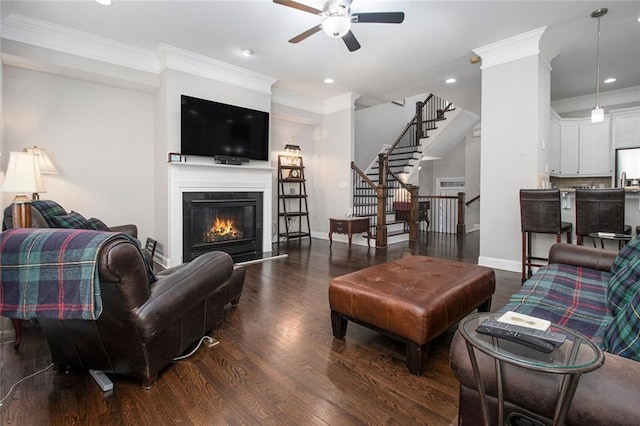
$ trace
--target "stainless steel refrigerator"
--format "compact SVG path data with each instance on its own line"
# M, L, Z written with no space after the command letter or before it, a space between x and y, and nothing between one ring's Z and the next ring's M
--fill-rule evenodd
M631 186L638 186L640 181L640 147L636 148L616 149L616 187ZM626 176L626 182L622 182L623 172Z

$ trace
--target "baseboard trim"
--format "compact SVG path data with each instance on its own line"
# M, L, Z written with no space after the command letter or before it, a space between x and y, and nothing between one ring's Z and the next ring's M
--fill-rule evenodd
M478 265L512 272L521 272L522 268L522 264L521 261L516 261L505 259L495 258L483 256L479 256L478 261Z

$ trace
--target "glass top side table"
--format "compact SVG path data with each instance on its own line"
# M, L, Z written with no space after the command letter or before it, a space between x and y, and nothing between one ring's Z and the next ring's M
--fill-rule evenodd
M555 324L551 325L550 330L567 335L565 342L550 353L545 353L527 347L518 343L478 333L474 330L486 319L497 319L503 314L488 313L472 314L464 319L459 323L459 329L465 341L471 362L481 401L481 406L484 425L490 425L488 410L483 380L479 370L475 354L476 349L494 358L498 396L498 425L504 425L504 402L502 376L502 363L506 362L526 369L553 374L561 374L562 376L554 413L553 425L563 425L581 375L599 368L604 362L604 355L601 349L583 335L570 329Z
M610 233L595 232L587 234L592 240L594 248L596 246L596 239L599 239L601 244L601 249L605 249L604 242L606 240L618 241L618 246L620 250L623 246L623 245L630 241L634 237L630 234Z

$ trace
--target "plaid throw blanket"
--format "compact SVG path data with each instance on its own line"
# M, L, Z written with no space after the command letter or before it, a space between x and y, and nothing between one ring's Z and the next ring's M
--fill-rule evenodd
M97 319L102 311L102 304L97 265L97 257L100 247L105 243L115 238L122 238L123 234L92 231L88 230L46 229L35 229L14 229L3 232L0 236L0 315L13 318L26 319L41 317L60 319Z
M513 311L532 316L546 319L554 323L576 330L592 340L596 344L602 347L604 331L612 319L606 295L610 274L606 272L562 264L552 264L541 268L528 280L524 283L520 291L512 296L507 304L499 312Z

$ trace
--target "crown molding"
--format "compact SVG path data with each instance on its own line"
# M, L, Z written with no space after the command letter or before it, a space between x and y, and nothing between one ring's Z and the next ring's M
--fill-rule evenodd
M274 103L318 114L325 114L325 103L321 100L299 95L295 93L279 89L274 89L272 92L272 103Z
M482 65L481 69L484 69L527 57L539 54L549 69L551 60L559 53L558 49L547 40L542 38L547 27L542 27L537 29L503 40L471 50L476 54L482 58Z
M271 86L276 83L278 79L258 73L236 66L202 55L166 44L160 44L156 50L156 54L159 60L160 66L160 71L167 69L172 69L218 81L245 88L269 94L272 92Z
M274 90L272 96L272 103L278 104L302 110L318 114L324 115L339 111L346 109L355 109L355 102L361 95L351 92L346 93L326 100L320 100L303 96L282 90Z
M599 98L601 106L605 107L628 104L640 103L640 86L634 86L629 88L612 90L604 92L600 92ZM595 102L595 93L592 94L552 101L550 106L559 114L570 112L593 109Z
M342 95L329 99L325 102L325 114L327 114L348 109L355 110L355 102L361 95L353 92L349 92Z
M3 19L0 34L2 38L35 46L151 73L158 74L166 68L173 69L238 86L270 94L272 86L278 79L260 74L201 55L161 43L155 51L136 47L109 39L48 22L20 15L12 14Z
M140 48L88 33L75 30L48 22L20 15L12 14L2 20L1 37L10 40L75 55L82 57L101 61L142 71L158 74L159 70L158 60L152 51Z

